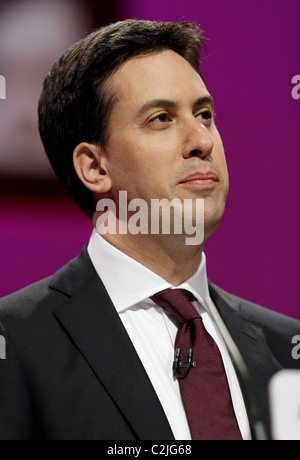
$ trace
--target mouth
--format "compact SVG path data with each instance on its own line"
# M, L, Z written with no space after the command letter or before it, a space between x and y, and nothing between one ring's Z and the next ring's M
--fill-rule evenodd
M219 180L219 177L215 172L211 171L199 171L188 176L179 182L179 185L189 186L203 188L213 188Z

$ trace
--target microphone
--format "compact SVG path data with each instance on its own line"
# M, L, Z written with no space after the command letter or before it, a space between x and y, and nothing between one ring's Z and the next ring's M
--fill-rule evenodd
M181 350L180 348L176 348L175 352L175 356L173 364L173 377L176 379L184 379L188 374L191 368L195 368L196 366L196 361L192 361L193 351L192 347L188 349L187 357L187 361L181 361L180 358ZM183 368L186 369L184 373L179 373L179 368Z
M218 311L213 303L210 309L213 318L222 336L232 361L238 378L248 417L250 424L251 434L253 440L268 440L267 432L263 421L261 415L257 401L252 388L252 383L248 369L239 351Z

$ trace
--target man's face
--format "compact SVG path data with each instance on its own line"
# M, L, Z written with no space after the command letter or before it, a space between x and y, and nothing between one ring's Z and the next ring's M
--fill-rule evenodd
M215 230L223 214L228 188L228 174L222 141L214 122L213 102L202 79L187 61L170 49L160 52L142 56L128 60L112 75L108 84L116 96L110 119L108 140L104 148L108 168L112 183L111 195L117 203L118 191L127 191L129 201L136 198L144 199L150 206L151 199L191 199L204 198L205 218L205 239Z

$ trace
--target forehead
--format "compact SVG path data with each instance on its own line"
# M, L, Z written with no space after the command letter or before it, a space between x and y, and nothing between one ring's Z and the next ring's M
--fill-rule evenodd
M164 50L159 52L138 56L130 59L123 63L110 78L109 85L114 92L116 104L121 103L129 105L132 109L137 108L141 104L150 99L168 99L176 101L187 101L209 94L201 77L185 59L173 51L169 50Z

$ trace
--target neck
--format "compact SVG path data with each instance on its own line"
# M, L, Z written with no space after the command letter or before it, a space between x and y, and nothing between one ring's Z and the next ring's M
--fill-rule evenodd
M121 251L158 275L174 286L178 286L191 277L197 270L201 262L203 244L198 246L186 245L185 239L180 235L134 235L104 234L103 237L111 244Z

